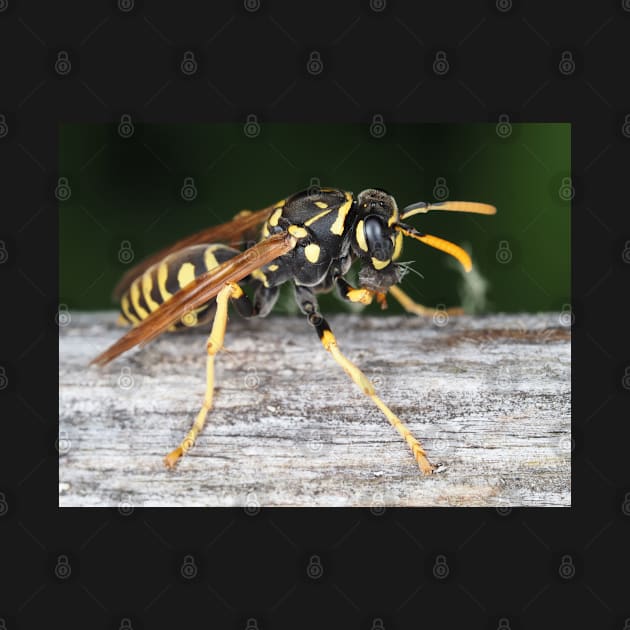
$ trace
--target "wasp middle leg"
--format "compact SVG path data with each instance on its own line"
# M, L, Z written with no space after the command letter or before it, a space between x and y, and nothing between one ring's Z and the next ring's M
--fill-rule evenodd
M421 471L425 474L431 474L435 467L430 463L420 442L414 437L406 426L385 404L376 394L373 384L361 370L340 351L335 337L328 323L319 312L317 301L313 292L307 287L296 285L295 291L298 304L303 313L307 315L309 323L314 326L323 346L348 375L375 404L387 418L390 423L406 441L412 452Z

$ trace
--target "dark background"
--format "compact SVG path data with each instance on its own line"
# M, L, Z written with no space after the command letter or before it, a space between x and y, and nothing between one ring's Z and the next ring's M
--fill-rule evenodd
M289 124L259 123L255 114L245 124L137 125L123 114L118 125L62 125L60 135L60 173L71 196L60 205L60 300L71 309L111 308L111 289L128 265L190 233L228 220L242 208L259 209L302 189L320 185L337 187L356 192L375 185L393 193L401 208L415 201L454 199L485 201L499 208L496 217L433 212L410 220L422 230L465 245L473 254L476 270L485 281L487 290L478 290L478 275L465 276L449 258L407 238L401 261L415 260L413 267L425 277L409 273L402 286L419 302L432 305L462 303L471 312L560 310L570 304L570 124L494 123L456 125L384 123L378 117L369 124ZM348 310L347 302L322 298L324 311ZM403 310L393 299L389 313ZM289 307L290 292L280 309ZM383 313L376 305L370 311Z
M620 301L628 284L630 227L627 215L630 101L630 4L620 0L584 4L510 1L451 3L316 3L263 2L252 12L242 3L180 3L167 9L156 2L73 2L42 3L0 0L0 171L1 175L0 272L5 320L0 356L0 397L4 453L0 463L0 618L8 629L55 625L63 628L245 627L251 617L259 628L344 626L358 628L396 628L428 624L461 628L527 628L590 627L623 629L630 614L627 590L630 479L625 435L629 391L630 355L627 332L628 310ZM146 509L58 510L57 424L59 205L54 193L59 177L59 136L61 123L118 123L125 112L139 123L244 123L251 112L264 122L359 122L368 127L377 112L388 126L397 122L496 122L504 112L514 121L569 122L572 126L572 201L573 425L573 507L569 509L345 510L263 510L251 516L242 510L168 510ZM194 75L183 75L179 66L187 49L195 51L199 67ZM180 568L191 553L199 569L194 580L185 579ZM306 70L311 51L318 51L324 68L315 76ZM439 50L447 52L448 73L436 74L432 65ZM451 568L447 579L439 579L433 571L440 554ZM54 66L63 50L71 61L69 74L59 75ZM314 578L306 571L313 555L319 556L324 573ZM572 54L568 75L559 71L565 51ZM574 570L559 572L567 555ZM55 572L66 558L71 573Z

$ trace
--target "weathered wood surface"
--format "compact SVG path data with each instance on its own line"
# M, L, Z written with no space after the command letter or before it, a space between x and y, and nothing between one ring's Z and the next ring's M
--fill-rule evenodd
M377 391L423 443L438 472L430 477L422 477L405 442L322 348L314 332L302 316L246 321L232 316L224 349L217 357L215 408L196 444L173 471L165 469L161 458L181 441L197 411L205 389L205 331L166 334L142 350L135 349L104 368L88 367L87 362L121 335L114 313L71 313L71 322L60 331L60 506L367 506L570 506L570 334L558 314L459 317L440 327L430 318L341 315L328 318L343 350L375 383Z

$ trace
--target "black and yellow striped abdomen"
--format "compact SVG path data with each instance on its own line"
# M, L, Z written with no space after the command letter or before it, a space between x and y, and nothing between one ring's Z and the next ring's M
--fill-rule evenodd
M140 276L136 278L121 298L121 314L120 323L128 323L134 325L145 319L162 304L167 301L177 292L196 278L238 254L238 250L220 244L194 245L172 254L150 267ZM215 304L212 300L205 305L186 314L172 329L195 326L211 321Z

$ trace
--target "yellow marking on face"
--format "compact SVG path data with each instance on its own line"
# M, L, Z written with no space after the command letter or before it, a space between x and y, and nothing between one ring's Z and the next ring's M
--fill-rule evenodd
M159 265L157 274L158 280L158 288L164 302L172 297L172 295L166 288L166 282L168 275L168 265L164 262Z
M307 230L302 227L295 225L290 225L288 229L289 234L297 238L303 238L307 236L308 234Z
M265 239L266 238L270 235L270 233L267 222L265 222L264 226L263 224L262 235Z
M147 271L142 277L142 290L145 301L149 308L152 313L159 308L159 304L152 299L151 295L151 291L153 287L153 283L152 279L150 275L150 271Z
M216 250L216 246L209 246L204 252L204 262L205 266L208 271L215 268L219 266L219 264L213 252Z
M137 315L141 319L145 319L149 314L140 304L140 278L137 278L132 284L130 288L130 295L132 304Z
M305 226L309 226L315 222L316 221L325 216L331 212L331 208L326 210L312 217L306 221L304 223Z
M330 229L331 232L336 235L341 235L343 232L345 220L348 213L352 205L353 200L349 193L345 193L346 201L342 204L337 213L337 217L335 221L332 225Z
M328 206L329 205L324 202L320 201L316 201L315 204L318 207L324 209L328 207Z
M382 261L372 257L371 260L372 264L376 270L380 270L386 267L390 264L391 260Z
M251 275L254 279L258 280L263 283L263 285L267 288L269 288L268 280L266 275L259 269L255 269L251 274Z
M305 247L304 252L306 257L309 262L314 263L318 261L320 254L320 246L314 243L312 243Z
M269 265L268 269L273 272L277 271L279 269L279 265L275 264L270 264L272 265Z
M184 287L195 279L195 268L193 264L189 262L185 262L179 269L177 278L180 288Z
M139 323L140 321L135 315L131 313L130 307L129 298L126 293L121 300L121 307L123 312L129 321L134 325Z
M272 214L269 218L268 220L268 224L274 227L278 225L278 221L280 217L282 214L282 207L279 207L274 210Z
M367 241L366 243L364 228L364 220L360 220L357 226L356 230L356 234L355 234L357 242L359 246L362 250L367 252L368 250Z
M400 255L402 251L403 243L403 235L399 232L397 232L395 237L394 244L394 252L392 256L392 260L397 260Z

